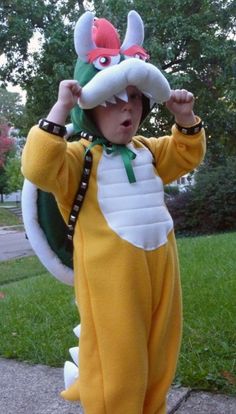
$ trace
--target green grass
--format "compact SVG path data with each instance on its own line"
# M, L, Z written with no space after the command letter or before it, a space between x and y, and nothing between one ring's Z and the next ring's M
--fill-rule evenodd
M35 256L31 256L26 259L22 258L8 261L4 261L0 263L0 285L7 284L15 281L24 279L25 278L29 278L37 276L45 273L45 269L43 266Z
M184 328L183 341L176 379L174 383L194 388L232 393L236 392L236 264L235 258L236 244L236 233L193 238L178 239L183 289L184 315ZM68 348L76 345L77 341L71 329L79 323L77 311L74 301L73 289L58 282L47 273L35 257L31 257L0 263L0 290L3 294L0 300L0 356L14 358L35 363L41 363L53 366L61 366L68 357Z
M69 347L77 345L77 340L72 330L79 322L78 316L74 300L73 289L58 282L44 271L38 276L33 275L34 271L32 268L31 272L32 278L25 279L6 285L0 286L0 291L4 296L0 301L0 355L7 358L13 358L34 363L40 363L52 366L62 366L63 362L68 358L68 351ZM21 260L27 263L29 258Z
M182 278L184 313L184 327L183 342L176 381L184 385L189 385L194 388L198 388L210 390L221 390L229 392L236 392L236 263L235 259L236 245L236 232L218 235L182 239L178 240Z
M0 209L0 227L16 225L22 224L22 222L17 216L7 209L1 206Z

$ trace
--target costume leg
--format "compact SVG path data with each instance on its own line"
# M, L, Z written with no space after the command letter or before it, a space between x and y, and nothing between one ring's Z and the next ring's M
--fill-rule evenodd
M176 368L180 345L182 329L182 312L181 293L179 277L179 268L174 235L170 233L168 244L159 249L157 258L159 265L159 269L163 274L163 281L160 298L160 293L155 287L155 282L153 281L153 290L155 297L153 303L156 305L153 310L152 323L148 347L149 361L149 369L148 384L144 409L145 414L166 414L166 396L174 377ZM152 273L155 274L155 267Z
M102 260L101 267L98 266L99 261L97 256L93 266L92 259L88 261L90 268L86 268L83 277L83 287L80 282L79 302L80 304L81 324L80 351L80 389L81 401L86 414L142 414L148 376L148 354L147 345L151 324L151 288L148 265L145 258L145 252L122 241L118 247L117 254L113 254L110 258L108 253L106 261ZM131 260L135 254L136 260Z

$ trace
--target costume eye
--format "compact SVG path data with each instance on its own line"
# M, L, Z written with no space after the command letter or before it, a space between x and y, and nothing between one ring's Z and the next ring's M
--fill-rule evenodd
M102 70L119 63L120 61L120 55L115 55L117 56L100 56L96 59L93 61L93 65L99 70Z
M145 60L143 61L147 60L146 56L142 55L141 56L138 52L134 57L138 58L136 59Z
M149 59L149 55L147 55L139 53L134 53L136 54L128 55L124 55L124 57L125 59L136 58L145 62L147 62Z
M123 50L123 54L126 60L127 59L132 58L136 58L142 60L146 62L150 57L147 51L140 46L138 45L134 45L125 50Z
M134 57L144 61L147 61L148 59L148 57L144 55L137 53Z
M98 60L100 65L103 67L109 66L111 61L111 58L109 57L107 57L103 56L105 57L100 57Z

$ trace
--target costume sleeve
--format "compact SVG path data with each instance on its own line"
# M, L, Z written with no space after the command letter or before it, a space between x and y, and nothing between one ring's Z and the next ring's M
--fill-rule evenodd
M145 139L145 145L150 149L154 156L157 172L165 184L167 184L186 174L194 169L200 164L204 157L206 148L205 139L205 132L203 128L199 133L192 135L186 135L180 132L175 125L172 128L172 135L159 138L153 138Z
M41 130L39 127L35 126L29 132L22 156L22 172L25 177L39 188L45 191L53 193L59 202L64 205L72 201L77 190L83 167L84 147L79 142L67 143L65 139L59 137Z

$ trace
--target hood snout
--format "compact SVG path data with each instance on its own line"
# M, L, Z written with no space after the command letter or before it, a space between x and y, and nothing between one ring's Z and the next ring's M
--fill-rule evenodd
M151 64L135 58L131 58L123 61L118 65L112 66L97 73L83 88L82 93L78 101L79 106L83 109L91 109L99 105L106 106L106 102L116 104L116 97L127 102L129 100L125 89L130 85L135 86L149 99L150 109L156 103L161 103L168 100L171 92L169 84L167 80L158 68Z

